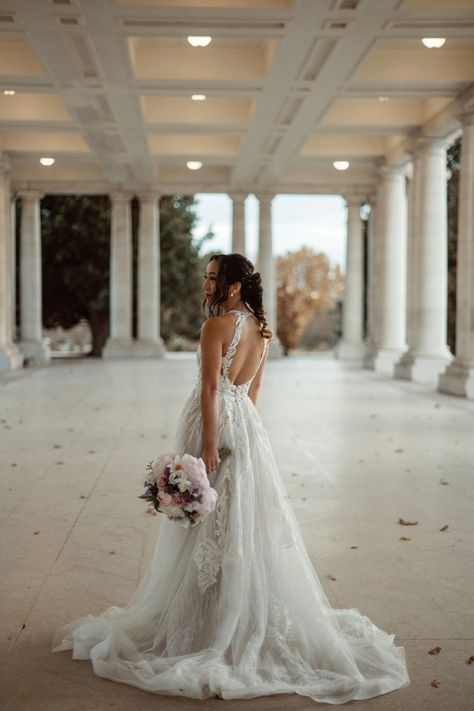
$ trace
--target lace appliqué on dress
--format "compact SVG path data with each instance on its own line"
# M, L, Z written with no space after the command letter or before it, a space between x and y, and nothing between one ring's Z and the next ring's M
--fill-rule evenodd
M231 486L230 467L230 463L227 463L225 470L222 474L223 483L222 490L218 497L215 513L215 522L214 535L206 538L198 544L194 553L193 557L198 569L198 583L201 593L205 593L209 588L217 582L219 572L221 568L225 545L226 538L225 533L228 521L228 506Z

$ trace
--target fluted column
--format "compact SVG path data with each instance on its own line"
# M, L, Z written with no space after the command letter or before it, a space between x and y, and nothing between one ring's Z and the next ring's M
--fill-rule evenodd
M281 354L281 347L277 338L276 290L275 263L273 254L272 231L272 201L274 196L262 194L256 196L259 201L259 239L257 265L257 269L261 275L263 290L263 299L267 322L274 335L275 340L271 342L269 354L269 358Z
M412 206L409 233L407 336L409 350L403 356L395 370L398 377L436 386L439 375L450 361L451 356L447 343L447 206L446 145L444 140L422 138L419 143L418 152L414 159Z
M474 109L460 117L463 129L461 153L460 182L458 213L457 280L456 335L456 354L454 359L439 378L438 389L443 392L474 399Z
M103 351L103 358L127 357L131 355L133 347L132 336L132 256L131 231L130 196L123 193L111 193L111 239L110 262L110 335Z
M337 358L362 364L365 351L365 345L363 339L363 305L364 283L363 250L363 244L362 223L360 215L361 198L347 197L347 206L346 274L345 278L342 323L342 339L337 348Z
M43 340L42 331L42 272L40 204L42 194L36 191L22 191L18 194L22 201L21 220L20 279L20 328L21 336L20 347L25 359L35 364L47 364L50 360L50 349Z
M232 252L241 254L245 256L246 254L245 218L245 200L248 194L242 193L232 193L230 196L232 200Z
M381 172L382 189L384 197L384 206L381 229L380 277L380 302L379 343L374 362L374 370L393 377L395 364L406 349L406 336L405 332L406 314L406 243L407 221L406 194L404 168L399 166L384 167Z
M163 356L165 351L160 335L160 244L158 198L156 194L146 194L139 195L140 210L139 221L138 270L138 341L136 345L136 355L145 356Z
M21 367L23 360L22 354L13 342L12 319L11 315L13 298L12 289L14 282L14 271L12 274L12 253L11 230L9 162L5 159L0 159L0 372L13 370Z

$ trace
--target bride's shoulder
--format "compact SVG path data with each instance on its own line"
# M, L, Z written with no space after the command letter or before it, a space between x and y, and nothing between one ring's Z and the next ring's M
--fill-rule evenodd
M201 340L204 338L215 338L222 335L223 336L227 334L227 332L233 328L233 319L228 318L233 314L228 313L220 316L215 316L207 318L203 323L201 327Z

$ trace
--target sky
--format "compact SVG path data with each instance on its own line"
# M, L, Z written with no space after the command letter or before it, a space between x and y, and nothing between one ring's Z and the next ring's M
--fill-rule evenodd
M304 246L312 247L316 251L326 253L333 264L339 264L345 272L346 212L345 202L340 195L278 195L273 200L272 209L274 255L280 255L290 251L295 251ZM228 195L220 193L216 194L196 194L198 220L194 232L194 237L202 237L210 227L216 236L203 244L202 252L206 253L212 250L226 253L231 251L232 202ZM246 215L246 231L247 257L255 263L258 245L258 200L250 194L245 203Z

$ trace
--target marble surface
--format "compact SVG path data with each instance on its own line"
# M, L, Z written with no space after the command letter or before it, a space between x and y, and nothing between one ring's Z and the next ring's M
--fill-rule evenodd
M334 607L356 607L405 646L411 686L367 701L348 702L361 711L469 711L474 699L474 665L466 662L474 652L474 618L472 604L474 569L472 522L474 503L474 403L434 392L427 387L392 379L340 363L327 356L300 355L268 362L258 404L315 568ZM104 361L90 359L55 363L46 368L30 369L0 378L0 456L1 472L0 525L1 604L2 614L0 685L4 711L131 709L201 710L303 711L318 708L315 702L292 694L234 702L215 700L204 702L155 695L95 677L89 662L71 660L70 652L50 653L52 630L73 618L127 602L153 553L161 517L147 514L140 494L144 465L159 453L172 450L177 417L195 381L194 355L177 353L160 360ZM419 522L411 527L398 524L399 518ZM435 646L442 647L438 655L427 654Z

